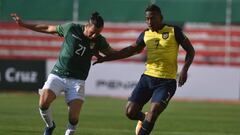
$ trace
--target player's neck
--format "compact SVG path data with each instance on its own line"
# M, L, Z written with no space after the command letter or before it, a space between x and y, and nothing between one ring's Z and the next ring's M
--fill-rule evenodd
M152 29L152 31L156 31L157 32L163 28L164 26L164 24L160 23L162 24L158 25L159 26L154 29Z

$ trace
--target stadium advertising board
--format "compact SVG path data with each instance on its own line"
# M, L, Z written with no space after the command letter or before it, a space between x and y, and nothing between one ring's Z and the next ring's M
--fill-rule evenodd
M45 74L46 70L45 61L40 61L22 60L0 60L0 90L23 90L32 91L37 90L42 86L44 82L46 77Z
M86 82L86 94L93 95L113 96L116 97L128 97L137 84L139 79L143 72L145 68L144 67L144 63L134 63L136 62L131 63L111 62L107 62L105 63L98 64L94 66L93 66L91 70L90 71L88 80Z
M188 75L188 79L186 83L183 87L178 87L178 88L175 94L175 97L181 98L202 99L210 99L231 100L240 100L240 70L238 67L222 66L206 66L193 65L190 69ZM179 69L181 69L180 66Z
M240 100L240 72L239 68L218 66L202 66L192 65L188 73L188 79L185 85L181 87L178 87L176 92L174 98L189 99L219 99ZM86 82L86 94L95 95L113 96L128 97L131 93L139 79L144 70L144 63L131 63L111 62L107 62L92 67L89 76L88 80ZM183 65L179 65L179 72L182 66Z
M132 90L133 90L145 68L144 67L144 63L139 63L135 62L131 63L111 62L105 62L107 63L103 63L92 66L85 84L85 91L86 95L108 96L119 97L128 97ZM50 59L47 63L47 74L49 74L51 70L55 63L55 61Z
M192 65L188 73L188 79L185 85L177 88L174 98L187 99L201 99L199 100L208 99L218 99L236 100L240 100L240 69L236 67L214 66L206 66ZM144 63L132 62L107 62L92 66L88 77L86 81L86 94L89 95L105 96L122 97L128 97L131 93L139 79L141 75L145 70ZM55 61L48 61L47 66L47 73L50 73ZM183 65L179 65L179 72L182 66Z

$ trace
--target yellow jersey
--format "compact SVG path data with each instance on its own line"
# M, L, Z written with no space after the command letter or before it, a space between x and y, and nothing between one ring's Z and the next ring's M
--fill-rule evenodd
M180 28L176 26L172 26L168 25L165 24L162 28L161 30L155 31L148 29L141 33L137 40L137 45L142 45L146 46L147 56L146 65L146 69L144 73L145 74L153 77L171 79L176 79L177 69L177 59L179 47L179 43L180 45L186 37Z

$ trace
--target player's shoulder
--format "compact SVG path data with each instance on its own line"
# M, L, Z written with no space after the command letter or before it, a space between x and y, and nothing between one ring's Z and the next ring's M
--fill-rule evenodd
M67 30L71 29L71 28L73 25L73 23L69 22L65 22L67 23L62 23L58 25L57 24L57 29L62 29Z
M82 28L84 26L81 24L72 22L68 22L70 23L66 23L72 28Z
M71 22L67 22L59 24L59 26L72 26L74 24Z
M150 30L151 29L147 28L145 29L140 33L144 33Z
M164 24L165 28L171 28L175 30L182 30L182 29L179 25L169 24Z
M99 34L96 39L97 42L107 42L106 37L105 37L101 34Z
M83 27L84 25L85 24L77 23L72 22L72 26L77 27Z
M145 33L151 31L149 30L151 29L147 28L145 29L140 33L140 37L142 37L142 39L145 35Z
M69 30L71 31L80 32L80 33L84 31L84 25L79 23L70 22L69 25Z
M166 29L165 30L174 32L177 36L178 35L182 33L182 28L180 26L171 24L164 24L164 28L162 29Z
M78 23L71 22L67 22L60 25L65 25L66 26L75 28L76 27L83 27L85 25Z

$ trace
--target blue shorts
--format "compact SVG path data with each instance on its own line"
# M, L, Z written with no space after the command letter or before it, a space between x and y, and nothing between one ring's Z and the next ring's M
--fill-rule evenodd
M143 74L140 79L137 85L128 99L128 101L129 101L143 105L147 103L150 100L150 98L152 103L159 103L166 107L168 103L174 94L176 90L176 80L174 79L168 79L152 77L147 75Z

